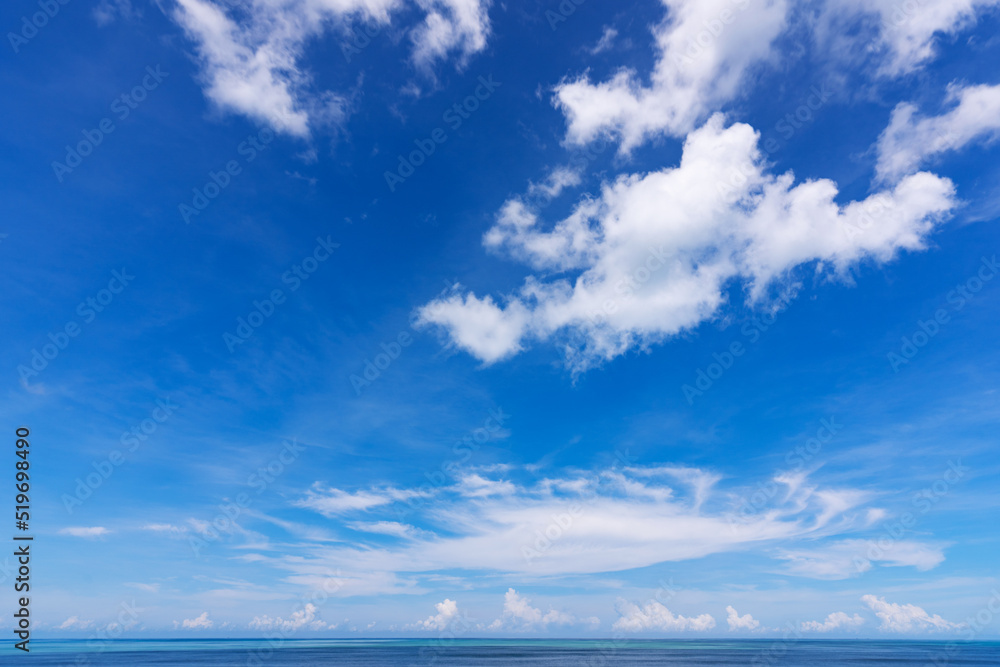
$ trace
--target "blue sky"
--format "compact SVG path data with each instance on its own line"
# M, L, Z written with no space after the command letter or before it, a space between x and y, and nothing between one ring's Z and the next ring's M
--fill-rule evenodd
M997 637L997 438L995 314L1000 306L997 169L1000 93L997 1L767 2L652 0L621 6L592 2L444 0L66 2L7 2L0 13L6 35L1 165L6 207L2 225L4 424L31 428L36 621L49 636L254 636L276 631L288 636L740 636Z

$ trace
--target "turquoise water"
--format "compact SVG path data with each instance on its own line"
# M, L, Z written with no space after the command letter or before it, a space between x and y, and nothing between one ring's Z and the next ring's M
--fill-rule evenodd
M0 650L0 664L46 665L144 665L197 667L242 666L337 665L343 667L406 666L457 666L462 665L572 667L675 665L681 666L744 665L800 667L818 665L842 666L881 665L888 667L1000 666L1000 642L811 641L790 639L732 640L278 640L218 640L120 640L108 642L81 640L32 640L30 656L15 650L9 643Z

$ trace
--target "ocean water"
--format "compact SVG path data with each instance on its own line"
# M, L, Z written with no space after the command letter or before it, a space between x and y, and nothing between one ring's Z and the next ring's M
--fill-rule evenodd
M948 667L1000 666L1000 642L954 642L768 640L422 640L285 640L276 646L265 640L120 640L111 642L48 640L32 640L30 656L7 645L0 648L0 664L83 666L155 665L161 667L333 665L342 667L407 666L580 667L673 665L678 666L743 665L801 667L878 665L886 667Z

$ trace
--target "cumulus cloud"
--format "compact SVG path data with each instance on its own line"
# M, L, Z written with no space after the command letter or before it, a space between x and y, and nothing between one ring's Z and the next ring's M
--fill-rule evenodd
M208 612L206 611L200 615L192 619L186 619L181 622L181 627L185 629L201 630L202 629L210 629L214 626L214 622L208 617Z
M760 623L749 614L740 616L735 608L731 606L726 606L727 618L727 623L730 631L747 630L756 630L760 627Z
M802 622L800 627L802 631L823 632L829 632L839 630L848 630L855 629L863 625L865 621L860 615L856 614L849 616L843 612L833 612L823 621L812 621Z
M418 310L418 324L439 327L453 344L489 365L519 352L531 341L561 336L568 366L576 373L636 348L641 349L695 327L719 314L731 285L742 285L748 303L761 306L772 292L793 292L797 273L812 265L816 274L844 278L860 261L888 262L901 251L923 250L926 238L956 205L952 182L928 173L913 174L863 200L837 204L838 186L826 179L795 183L793 173L769 174L757 148L759 134L743 123L726 126L718 113L686 139L680 165L644 174L625 175L603 185L599 198L582 200L567 217L546 228L535 209L516 198L505 203L484 244L552 277L529 276L518 292L496 301L490 296L454 293L435 300Z
M59 530L59 534L63 535L67 535L75 537L88 538L96 538L108 535L111 531L104 527L96 526L98 527L67 527Z
M880 74L884 76L899 76L913 71L933 59L935 55L935 41L939 35L952 35L974 24L978 14L989 8L1000 5L998 0L828 0L823 6L823 14L820 21L821 35L832 33L856 35L867 43L874 38L881 47L878 53ZM859 21L863 29L856 29Z
M778 557L788 562L785 571L791 574L817 579L836 580L859 576L872 569L875 563L887 566L909 566L921 571L926 571L934 568L945 560L942 545L908 540L894 540L889 547L881 547L873 540L851 539L831 543L819 548L805 549L786 549L778 552Z
M567 142L583 145L602 135L620 138L622 151L627 152L649 137L661 134L681 136L691 130L697 122L736 94L749 67L771 54L772 43L785 27L789 4L784 0L766 0L759 2L744 0L662 0L666 11L665 20L655 28L656 62L647 86L632 69L621 69L608 81L592 83L587 75L559 84L555 90L555 102L568 119Z
M525 630L544 629L551 625L570 625L577 622L575 617L571 614L553 609L544 613L538 608L531 606L530 600L519 595L514 588L509 588L505 595L502 616L489 625L490 630Z
M459 613L456 600L446 599L435 605L437 614L431 616L423 621L416 624L416 629L441 631L447 629L450 624L457 618Z
M943 153L959 149L975 140L994 141L1000 133L1000 85L959 86L954 84L948 87L946 101L954 107L939 116L921 117L913 104L901 103L894 109L889 124L877 142L877 174L883 181L892 181L917 170L920 165Z
M63 623L59 625L57 629L62 630L85 630L93 626L94 622L89 620L82 620L77 616L74 615L66 619Z
M177 0L172 16L195 45L207 97L222 110L244 115L281 133L306 138L317 125L341 122L347 112L346 96L334 91L313 91L309 74L300 64L307 43L333 25L345 25L355 20L387 25L392 15L408 7L404 0L254 0L236 10L230 3L212 0ZM418 0L416 4L427 16L411 33L416 64L425 68L456 51L464 58L484 48L489 31L488 0Z
M266 615L262 616L255 616L249 624L249 629L262 631L271 630L280 630L286 632L295 632L307 627L312 630L329 629L337 626L333 625L329 626L318 618L318 609L313 603L307 603L303 608L292 613L288 619L280 617L272 618Z
M655 630L676 632L685 631L704 631L715 627L716 623L715 619L709 614L704 614L694 617L687 617L680 615L675 615L660 602L652 600L641 606L620 598L615 606L619 616L612 626L614 630L625 632L637 632Z
M904 633L919 630L955 630L961 628L962 624L949 622L936 614L932 615L920 607L910 604L900 604L886 602L885 598L872 595L865 595L861 599L874 613L881 622L879 629L888 632Z
M491 0L418 0L419 5L428 14L422 24L413 30L414 59L417 65L424 68L429 67L455 50L464 58L485 48L489 32L489 22L488 11Z

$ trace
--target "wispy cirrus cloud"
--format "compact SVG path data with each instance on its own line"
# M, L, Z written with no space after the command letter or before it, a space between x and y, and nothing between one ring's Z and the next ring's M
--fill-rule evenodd
M296 502L297 506L314 510L329 517L358 510L367 510L397 502L426 496L428 492L417 490L402 490L388 487L350 492L339 489L326 487L318 483L306 493L306 497Z
M76 526L78 527L67 527L59 530L59 534L92 539L107 536L112 532L108 529L100 526L86 527Z
M869 527L857 518L871 508L871 494L856 489L827 487L814 481L799 482L751 516L735 521L734 493L717 487L720 477L710 471L669 466L630 466L620 469L547 476L530 483L519 481L519 470L507 467L503 484L483 469L471 469L460 479L478 478L477 488L501 488L503 492L471 494L463 483L441 488L412 508L408 501L415 492L396 488L391 495L383 488L340 490L332 495L327 488L318 502L313 488L294 504L335 521L326 527L335 531L337 523L360 533L344 544L311 542L298 559L269 561L302 577L312 577L323 568L341 570L346 574L342 595L353 588L352 576L390 590L419 589L418 581L426 574L454 569L514 574L532 578L631 570L663 562L697 559L712 554L757 548L783 561L792 558L790 545L775 554L772 547L809 540L813 546ZM382 573L376 582L357 572L355 563L363 561L372 573ZM922 566L926 561L899 558L887 564ZM404 507L411 521L405 525L393 518ZM825 579L825 571L809 572L803 565L802 575ZM830 549L838 554L843 547L834 540ZM365 539L364 532L377 534L377 539ZM329 507L324 499L335 498L335 507Z
M910 540L896 540L887 548L880 547L873 541L861 539L850 539L808 549L781 549L777 557L788 562L784 570L791 574L817 579L836 580L856 577L872 569L874 563L886 566L908 566L923 572L932 569L944 561L944 545Z

